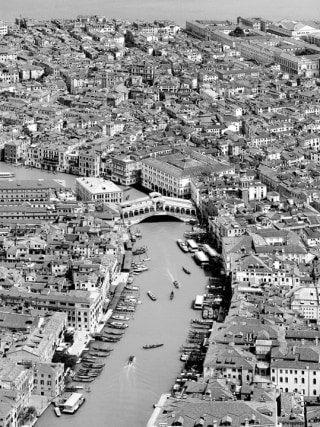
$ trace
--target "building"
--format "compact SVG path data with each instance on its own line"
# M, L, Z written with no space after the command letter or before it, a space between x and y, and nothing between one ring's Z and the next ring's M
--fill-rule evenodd
M191 198L191 180L203 173L213 173L219 175L230 175L234 174L234 167L226 163L219 162L214 159L197 152L193 151L189 154L175 154L159 158L146 159L142 160L142 185L150 191L158 192L165 196L183 198Z
M116 182L122 185L129 186L140 182L141 178L141 162L133 159L129 156L121 156L123 157L117 156L119 157L113 157L111 163L111 169L112 173L111 177L112 181Z
M37 395L46 396L53 398L60 396L63 390L64 386L64 367L63 363L42 363L38 362L33 364L34 378L34 383L33 394Z
M123 190L121 189L115 184L102 178L97 178L92 177L88 178L76 178L76 195L79 200L89 201L93 201L109 203L121 203L123 200Z
M271 356L271 380L282 392L299 392L305 396L318 396L320 391L320 376L319 353L319 349L316 347L295 347L289 348L287 352L283 354L277 349L273 349Z
M63 185L54 180L14 180L10 181L4 180L0 182L0 202L13 202L36 201L41 202L50 200L50 198L56 196L56 192L65 189Z
M72 290L67 293L63 293L55 291L51 291L47 294L37 293L25 291L18 292L16 288L12 288L8 291L0 290L0 295L6 302L7 306L15 306L24 302L32 307L36 308L44 313L54 313L64 315L67 313L67 326L80 330L92 332L96 331L102 315L103 298L101 292L97 291L95 292ZM48 353L52 348L52 343L56 342L58 338L54 335L48 346ZM29 353L32 354L36 351L36 347L32 341L32 337L29 338L33 344L32 351L28 349ZM20 351L22 347L20 346L15 349L15 352ZM10 352L12 358L15 357L13 349ZM31 360L38 360L38 352L36 352L37 359L33 358ZM56 333L60 330L57 329Z

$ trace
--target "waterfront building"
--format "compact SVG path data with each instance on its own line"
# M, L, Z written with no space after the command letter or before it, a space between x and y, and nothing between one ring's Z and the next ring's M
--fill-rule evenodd
M64 363L46 363L36 362L32 364L34 381L33 381L34 387L32 391L33 395L47 396L51 399L57 398L62 394L64 387Z
M5 300L7 305L14 306L21 302L24 302L32 307L42 311L44 313L53 313L60 312L63 316L67 315L68 326L75 329L92 332L96 331L97 327L102 315L103 301L102 295L99 291L91 292L87 291L71 290L67 293L51 291L46 294L24 291L17 291L15 287L7 291L0 291L1 297ZM45 358L49 360L49 353L53 351L52 342L56 342L57 336L54 334L48 342L46 338L43 342L46 349ZM19 360L25 357L20 355L21 346L10 351L11 357ZM34 344L31 336L32 349L29 353L34 353L37 359L39 356L38 350L34 348ZM30 348L26 342L28 349Z
M6 162L13 163L24 162L25 159L27 154L27 148L30 143L30 142L29 138L20 138L12 140L11 142L6 142L4 146L4 159Z
M122 185L128 186L139 183L141 179L141 171L142 167L141 162L134 159L129 156L114 156L111 161L111 180Z
M116 204L123 202L123 191L117 185L110 181L100 178L88 177L90 178L76 178L76 195L79 200L100 202Z
M79 151L79 175L89 177L98 177L100 174L100 167L101 157L99 153L93 148L88 148L86 149L84 148Z
M49 201L51 197L55 197L56 193L64 189L64 186L54 180L13 180L9 181L5 180L0 180L0 202L13 202L36 201L40 202Z
M198 152L193 151L188 155L180 154L151 159L146 159L142 160L142 186L149 190L159 192L164 195L183 198L191 198L191 182L192 178L199 176L203 173L221 174L234 174L234 169L231 165L210 159Z

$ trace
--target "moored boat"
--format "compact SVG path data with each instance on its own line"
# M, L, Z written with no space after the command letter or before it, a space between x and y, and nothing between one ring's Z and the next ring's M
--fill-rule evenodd
M0 172L0 178L10 178L15 176L15 174L11 172Z
M128 323L119 322L115 321L113 321L109 323L106 325L114 328L124 329L128 327L129 326Z
M73 393L62 406L62 411L63 413L67 413L74 414L82 405L85 401L85 400L84 396L80 393Z
M139 287L137 286L133 286L129 284L128 283L125 287L126 290L137 291L139 290Z
M181 250L186 253L189 251L187 246L185 242L181 239L178 239L177 242L178 245Z
M148 344L143 346L143 349L152 349L160 347L164 345L163 343L158 343L160 344Z
M54 407L54 411L56 416L59 417L61 416L61 412L59 407Z
M119 315L113 314L111 317L112 319L122 321L128 321L131 319L127 316L123 315Z
M152 301L156 301L157 299L155 295L150 291L148 291L147 294Z

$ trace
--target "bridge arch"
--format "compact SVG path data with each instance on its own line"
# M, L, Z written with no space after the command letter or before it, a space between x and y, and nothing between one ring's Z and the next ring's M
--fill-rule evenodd
M142 221L148 217L153 216L167 215L172 216L182 221L186 221L196 218L196 210L191 201L189 200L165 196L158 191L154 191L147 196L142 198L121 203L119 208L122 219L129 222L130 224ZM157 187L160 191L165 189ZM167 189L166 193L170 193Z

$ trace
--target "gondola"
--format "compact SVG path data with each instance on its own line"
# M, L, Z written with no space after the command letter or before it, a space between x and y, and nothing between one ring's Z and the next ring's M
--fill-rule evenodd
M164 345L165 344L162 343L158 344L148 344L143 346L143 349L152 349L160 347Z

